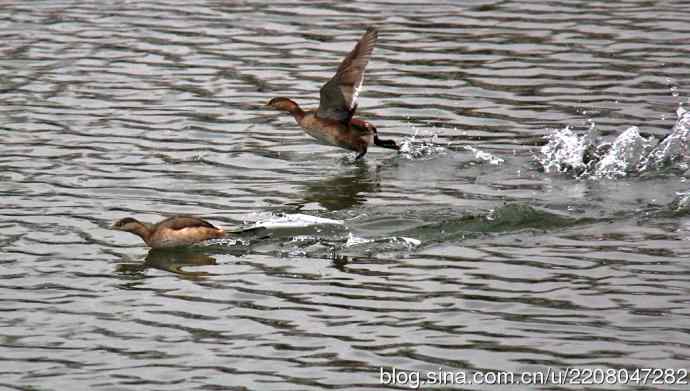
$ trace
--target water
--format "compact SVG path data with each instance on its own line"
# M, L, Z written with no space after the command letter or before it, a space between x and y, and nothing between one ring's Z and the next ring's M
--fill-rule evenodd
M545 136L569 127L577 137L595 129L595 144L612 143L629 128L637 127L639 138L661 140L675 129L678 104L687 105L690 31L684 5L674 2L416 2L372 1L333 4L322 2L30 2L5 2L0 13L0 309L0 390L279 390L380 389L380 371L516 371L552 368L688 368L690 321L690 227L686 160L641 171L613 171L616 175L581 176L568 172L548 172L538 163ZM364 161L354 162L350 153L314 143L289 118L261 107L273 96L291 96L307 107L317 105L318 90L369 23L382 29L360 98L359 115L375 124L384 136L406 143L402 154L372 148ZM257 225L263 229L176 253L149 252L136 237L107 228L115 220L129 215L155 222L167 214L196 214L226 228ZM531 389L572 389L578 386L542 385ZM645 385L646 389L687 389L683 386ZM483 389L478 386L445 385L446 389Z

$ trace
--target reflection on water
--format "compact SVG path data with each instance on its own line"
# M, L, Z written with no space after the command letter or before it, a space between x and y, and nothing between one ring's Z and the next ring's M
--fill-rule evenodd
M328 173L324 173L324 178L310 183L306 183L303 187L304 198L304 204L315 203L328 210L334 211L348 209L360 206L366 202L367 196L378 191L379 185L378 171L381 166L376 166L371 168L369 163L364 161L357 161L355 167L351 169L333 176L329 176Z
M673 114L681 103L687 109L690 29L685 8L672 2L528 2L481 0L458 2L353 1L349 2L260 1L4 2L0 18L0 388L28 390L273 390L380 389L378 368L512 371L527 367L644 368L688 367L690 222L688 203L686 125ZM381 29L360 96L358 115L406 148L399 154L372 147L363 161L351 162L340 150L313 142L293 121L263 108L272 96L294 96L306 107L318 106L319 89L369 23ZM150 222L175 213L201 216L224 227L264 227L184 251L150 252L135 238L126 239L107 227L118 217L132 214ZM574 147L550 162L582 164L606 174L597 177L547 173L534 160L554 129L574 129ZM662 140L648 156L651 168L637 174L639 140ZM589 129L596 131L594 145L611 147L578 151L578 137ZM686 385L646 385L647 389L687 389ZM446 385L437 389L484 389L476 386ZM541 384L532 389L555 390L569 387Z
M130 276L135 275L143 277L147 269L152 268L170 272L186 278L198 278L208 276L210 272L204 271L189 271L184 269L187 267L193 268L196 266L201 266L216 265L216 259L206 254L198 252L198 249L194 250L175 249L171 250L159 249L152 249L148 253L143 263L121 263L117 265L116 271Z

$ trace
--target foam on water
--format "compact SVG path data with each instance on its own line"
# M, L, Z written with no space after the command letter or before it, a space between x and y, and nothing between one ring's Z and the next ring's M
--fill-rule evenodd
M260 227L270 229L299 228L320 225L342 225L345 223L341 220L337 220L302 214L290 214L280 215L270 214L266 217L262 217L252 225L250 226L251 228Z
M346 247L350 247L362 244L373 242L373 240L364 238L358 237L351 233L349 233L347 241L344 245Z
M239 238L229 238L225 237L227 238L211 239L207 241L202 245L209 246L230 246L228 247L237 246L245 246L249 245L249 241Z
M401 244L410 249L417 247L421 245L421 241L417 239L413 238L400 236L380 238L381 239L369 239L356 236L354 234L350 233L346 242L343 247L351 247L371 243L382 243L397 244Z
M476 159L482 161L487 162L492 165L500 165L504 163L504 159L495 156L487 152L483 151L471 146L464 146L464 149L473 153Z

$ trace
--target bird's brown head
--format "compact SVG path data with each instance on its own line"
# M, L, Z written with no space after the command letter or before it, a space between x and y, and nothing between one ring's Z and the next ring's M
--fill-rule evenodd
M278 110L284 111L291 112L291 113L297 111L299 107L297 103L288 98L282 97L277 97L270 100L267 105L268 106Z
M111 227L112 229L117 230L129 232L134 232L141 228L144 224L133 218L128 217L119 220L114 223Z

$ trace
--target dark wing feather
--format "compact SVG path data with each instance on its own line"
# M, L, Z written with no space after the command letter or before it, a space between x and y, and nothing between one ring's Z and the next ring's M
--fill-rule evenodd
M373 27L369 27L351 52L347 55L338 68L335 75L320 89L320 104L317 113L317 117L345 122L349 122L356 108L357 104L358 93L362 86L365 70L377 39L378 31Z
M185 228L202 227L213 229L218 229L218 228L207 222L201 219L195 217L187 216L174 216L166 219L162 221L157 224L157 228L166 228L174 230L180 230Z

